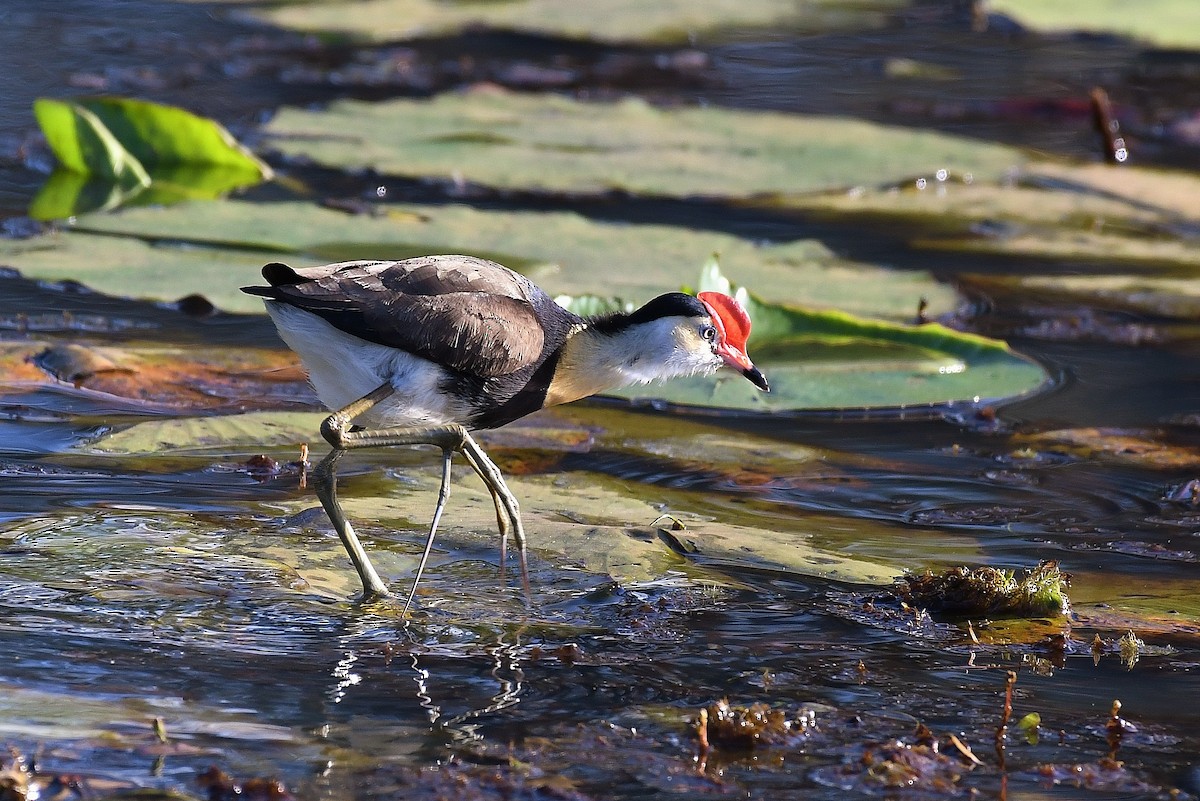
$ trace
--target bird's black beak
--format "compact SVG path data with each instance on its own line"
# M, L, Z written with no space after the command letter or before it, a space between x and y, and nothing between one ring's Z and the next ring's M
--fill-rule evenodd
M751 367L742 371L742 374L753 384L759 389L766 392L770 391L769 385L763 373L756 367Z

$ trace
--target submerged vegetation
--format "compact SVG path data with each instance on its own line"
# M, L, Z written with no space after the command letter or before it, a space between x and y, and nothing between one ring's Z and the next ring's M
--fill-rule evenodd
M975 568L960 567L937 573L928 571L920 575L906 577L897 584L898 596L907 603L917 607L964 616L1007 615L1024 617L1053 616L1066 614L1070 608L1066 590L1070 583L1070 576L1062 571L1056 561L1046 561L1033 568L1014 571L987 566Z

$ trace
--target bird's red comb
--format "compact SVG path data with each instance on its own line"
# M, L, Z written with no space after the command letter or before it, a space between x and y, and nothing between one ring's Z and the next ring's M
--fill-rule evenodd
M751 320L744 308L731 296L717 292L700 292L697 297L709 310L714 320L722 330L724 341L744 352L751 329Z

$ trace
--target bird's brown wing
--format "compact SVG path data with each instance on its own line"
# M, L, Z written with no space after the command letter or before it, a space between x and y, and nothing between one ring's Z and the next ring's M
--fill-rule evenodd
M507 375L535 363L543 352L544 334L531 303L543 292L526 279L493 262L466 256L432 256L393 262L350 262L296 270L281 264L269 264L262 270L271 287L247 287L247 291L314 313L342 331L371 342L397 348L453 369L485 377Z

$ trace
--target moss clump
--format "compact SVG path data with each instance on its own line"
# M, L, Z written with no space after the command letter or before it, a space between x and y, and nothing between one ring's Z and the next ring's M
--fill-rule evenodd
M957 614L1032 617L1063 614L1070 608L1065 590L1069 585L1070 576L1060 570L1056 561L1045 561L1031 569L1016 571L987 567L974 568L958 567L936 574L930 572L901 580L897 585L897 592L901 599L914 606Z

